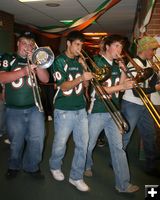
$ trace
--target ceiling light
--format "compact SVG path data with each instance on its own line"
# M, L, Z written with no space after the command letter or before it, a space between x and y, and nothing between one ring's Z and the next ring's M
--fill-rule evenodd
M91 37L91 39L98 40L101 38L99 37Z
M89 33L85 32L87 33L83 33L84 35L89 36L104 36L109 35L107 33L103 32L96 32L98 33L94 32Z
M60 22L66 23L70 23L74 21L72 20L60 20Z
M17 1L24 2L32 2L43 1L47 1L45 0L19 0Z
M59 21L66 25L70 25L73 21L74 20L61 20Z

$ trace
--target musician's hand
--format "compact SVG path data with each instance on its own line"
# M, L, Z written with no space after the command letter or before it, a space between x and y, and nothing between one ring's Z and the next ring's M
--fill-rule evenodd
M156 91L160 91L160 83L155 86L156 90Z
M37 71L37 68L38 70L37 65L33 64L30 64L29 67L32 72L35 72L35 68Z
M125 61L119 60L118 63L119 66L122 71L126 72L127 70L126 66L124 62Z
M29 76L30 73L35 73L37 68L37 66L33 64L30 64L30 65L23 68L22 69L25 76Z
M123 85L122 83L123 87L123 90L125 90L133 88L135 84L135 83L136 82L131 79L127 78L126 80L125 78Z
M27 51L27 56L30 62L31 61L32 63L32 56L33 52L29 51Z
M85 72L86 70L87 72L87 65L85 60L81 57L79 57L78 60L78 61L83 67Z
M93 79L94 78L92 73L90 72L84 72L82 76L83 81L87 81Z

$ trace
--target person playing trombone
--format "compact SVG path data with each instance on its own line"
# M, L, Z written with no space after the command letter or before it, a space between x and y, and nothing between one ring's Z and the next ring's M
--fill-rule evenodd
M156 176L160 176L160 174L156 167L156 160L157 156L155 138L155 132L154 121L149 111L144 104L135 90L129 89L131 90L126 90L123 96L121 107L121 111L127 119L129 124L130 129L127 133L123 135L123 145L124 149L127 149L127 147L130 141L130 139L135 128L136 127L137 127L141 138L142 139L145 156L145 172L149 175ZM147 69L148 67L152 67L150 64L149 60L152 60L153 57L156 49L160 46L159 45L157 41L154 37L149 36L145 36L138 40L137 47L137 55L133 60L143 69ZM141 88L142 87L146 94L150 94L160 90L160 84L158 84L157 80L157 76L155 73L152 77L141 83L140 84ZM130 61L127 67L132 74L136 77L137 72L135 68L131 63Z
M53 74L56 81L57 89L57 93L55 94L54 113L54 126L55 132L53 144L52 149L52 154L49 161L50 165L50 170L52 175L55 180L60 181L64 181L65 177L62 171L62 160L65 154L66 150L66 144L71 133L73 133L73 139L75 144L75 148L69 178L69 182L76 187L79 191L85 192L89 190L89 186L84 182L83 177L84 170L87 150L88 142L88 122L86 108L86 101L84 97L84 85L87 86L86 81L91 80L93 77L92 73L84 71L77 58L82 47L84 41L84 37L82 33L78 31L72 31L67 35L66 44L67 46L65 52L58 56L55 60L53 66Z
M92 176L93 172L92 171L93 162L92 157L93 150L96 144L98 137L100 133L104 128L105 134L108 139L109 146L112 160L113 168L115 175L115 187L119 192L126 193L132 193L138 191L139 187L130 183L130 176L126 154L123 149L122 138L122 132L125 130L120 130L116 123L112 117L113 112L108 112L102 100L96 93L96 89L94 88L91 94L91 101L89 109L89 114L88 118L89 124L89 142L87 154L86 166L86 170L84 174L87 176ZM111 97L112 102L118 106L119 96L118 92L121 91L132 88L135 82L126 78L125 72L120 73L120 69L118 65L114 63L114 59L117 59L117 54L121 54L125 41L123 37L119 35L111 35L104 38L103 45L103 52L99 55L94 58L95 62L99 68L104 67L106 64L111 70L111 77L103 84L101 88L105 90ZM121 67L123 67L123 63L120 63Z
M33 90L29 74L29 70L35 73L38 79L42 82L47 83L49 79L48 72L44 69L39 68L34 64L29 64L28 59L31 58L33 52L35 48L35 42L34 35L29 32L25 32L18 38L17 45L17 53L9 54L5 54L2 59L2 65L0 68L0 82L5 84L6 115L6 123L8 136L11 143L10 146L10 153L8 166L8 170L6 174L6 178L12 178L16 177L21 168L27 173L36 178L44 178L43 174L41 174L39 165L41 161L42 157L43 144L45 135L44 116L43 112L39 111L35 104L36 104L33 94Z

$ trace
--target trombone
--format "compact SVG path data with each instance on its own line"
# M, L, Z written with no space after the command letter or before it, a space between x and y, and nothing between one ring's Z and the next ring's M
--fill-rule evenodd
M105 67L106 69L101 71L102 72L107 72L106 74L100 73L99 69L95 63L88 55L84 50L82 50L83 54L80 51L79 54L83 61L84 61L82 66L84 70L85 71L89 70L88 71L93 73L91 69L89 67L85 61L86 59L87 58L95 69L97 70L95 71L99 73L98 74L94 73L94 77L95 77L92 81L91 79L91 84L92 84L98 96L102 101L103 102L106 109L110 114L115 123L120 131L121 134L125 133L128 129L128 125L121 114L117 109L110 97L110 96L106 91L101 84L100 85L101 80L104 80L104 76L108 78L107 79L111 76L111 70L109 66L108 69ZM84 53L85 55L85 56L83 55ZM86 56L86 58L84 57ZM98 80L97 78L98 76ZM101 78L102 76L102 79Z
M160 76L160 60L155 54L153 57L153 60L148 60L148 62L158 76L159 78Z
M124 55L127 57L130 62L135 68L137 72L137 74L135 78L133 75L129 70L130 69L126 69L126 75L130 76L129 77L129 78L133 78L136 82L135 84L135 88L134 88L142 101L148 110L154 120L160 129L160 115L156 109L153 104L143 90L139 85L138 83L142 82L146 80L151 76L153 75L153 69L149 67L149 68L142 69L129 55L128 53L124 51ZM121 59L121 58L119 55L118 57Z
M49 68L52 63L53 63L54 59L54 55L50 48L46 47L38 47L36 44L36 50L33 52L32 57L30 60L28 55L27 58L28 67L29 77L31 81L31 83L33 94L35 104L38 108L40 112L44 112L44 110L42 104L39 88L35 72L32 70L31 69L31 64L33 64L37 65L37 67L44 69Z

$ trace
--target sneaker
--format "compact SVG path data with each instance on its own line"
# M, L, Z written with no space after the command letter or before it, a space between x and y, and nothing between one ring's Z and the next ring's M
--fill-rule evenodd
M6 144L11 144L11 143L9 139L5 139L4 142Z
M82 180L84 179L78 180L74 180L70 178L69 177L69 182L73 185L80 191L85 192L90 190L90 189L87 184Z
M86 171L85 169L84 175L88 177L92 177L93 175L92 171L90 170L92 169L87 169Z
M59 181L63 181L65 177L64 176L64 175L61 170L52 170L51 168L51 173L55 180Z
M48 117L48 121L52 121L52 116L49 115Z
M17 175L19 171L19 170L8 169L6 174L6 178L9 179L15 178Z
M129 185L126 190L122 191L118 188L116 186L116 190L121 193L133 193L138 191L139 189L140 188L136 185L130 184Z

